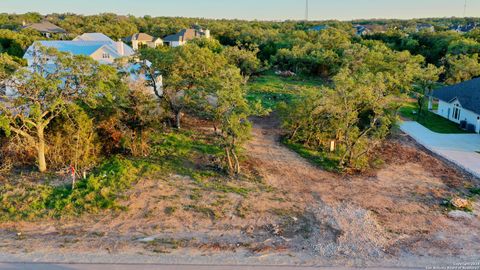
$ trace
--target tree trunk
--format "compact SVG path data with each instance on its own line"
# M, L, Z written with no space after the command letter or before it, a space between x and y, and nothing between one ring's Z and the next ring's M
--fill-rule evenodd
M37 129L37 133L38 141L37 146L38 164L38 168L40 172L44 172L48 169L47 168L45 157L45 147L44 128L42 127L38 127Z
M238 158L235 152L235 149L232 149L232 155L234 159L235 167L234 165L235 170L235 174L239 175L241 171L240 167L240 163Z
M230 150L228 146L226 148L225 146L226 157L228 168L229 174L233 174L232 173L234 170L231 157L230 154Z
M181 129L181 116L182 112L183 111L179 110L175 112L175 128L180 129Z

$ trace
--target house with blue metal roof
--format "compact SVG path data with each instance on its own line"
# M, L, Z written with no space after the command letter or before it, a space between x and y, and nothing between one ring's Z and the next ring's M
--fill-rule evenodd
M29 66L32 65L34 54L36 47L41 46L49 48L54 48L62 52L70 53L74 55L80 55L89 56L103 64L113 64L116 59L133 56L134 54L133 49L121 41L115 42L106 35L99 33L87 33L77 37L71 41L55 40L37 41L27 49L27 50L23 58L27 60Z

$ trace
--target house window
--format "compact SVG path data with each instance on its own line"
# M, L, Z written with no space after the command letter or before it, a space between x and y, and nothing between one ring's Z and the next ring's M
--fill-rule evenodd
M454 119L459 120L460 118L460 109L458 108L454 108Z
M102 58L105 59L109 59L110 58L110 54L108 53L103 53Z

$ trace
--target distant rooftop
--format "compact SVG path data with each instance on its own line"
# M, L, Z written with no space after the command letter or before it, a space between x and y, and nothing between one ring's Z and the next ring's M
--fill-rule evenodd
M59 34L68 33L62 28L61 28L54 24L48 21L43 21L39 23L35 23L29 24L24 26L24 28L29 29L33 29L38 31L42 33L48 33Z
M73 41L97 41L114 42L111 38L102 33L85 33L81 35L76 37Z

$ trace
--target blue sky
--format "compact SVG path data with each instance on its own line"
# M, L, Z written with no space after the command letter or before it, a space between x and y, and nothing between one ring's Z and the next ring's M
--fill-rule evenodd
M213 18L232 18L270 20L303 19L305 15L305 0L0 0L0 12L19 13L34 11L45 14L55 12L71 12L85 14L95 14L103 12L111 12L122 14L164 16L200 17ZM432 17L461 17L463 13L464 0L310 0L310 18L319 20L330 19L336 19L345 20L363 18L409 18ZM480 16L480 0L468 0L467 16Z

